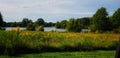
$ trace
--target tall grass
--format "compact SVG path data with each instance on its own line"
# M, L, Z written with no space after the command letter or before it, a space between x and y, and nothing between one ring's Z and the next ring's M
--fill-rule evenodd
M0 31L0 54L4 54L11 55L22 53L31 53L46 52L63 51L83 51L100 50L115 50L117 46L118 40L120 38L120 34L101 34L85 33L68 33L70 32L66 33L52 32L45 32L29 31Z

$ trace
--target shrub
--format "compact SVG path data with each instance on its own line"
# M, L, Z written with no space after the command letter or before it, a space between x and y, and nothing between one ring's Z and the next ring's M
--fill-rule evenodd
M35 27L33 23L30 23L28 24L26 29L32 31L36 30L35 29Z
M38 26L36 29L36 31L44 31L44 27L42 26Z

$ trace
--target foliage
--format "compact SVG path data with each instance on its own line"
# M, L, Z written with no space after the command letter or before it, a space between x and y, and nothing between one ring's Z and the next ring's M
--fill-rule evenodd
M34 31L35 29L35 27L33 23L29 23L26 28L28 30Z
M40 26L44 26L45 22L44 23L44 19L40 18L38 19L37 19L36 23Z
M80 24L80 19L77 19L77 20L73 18L72 18L68 21L67 26L67 30L71 32L80 32L82 27L81 22Z
M20 31L20 27L18 25L17 27L12 29L13 32L19 32Z
M100 32L110 30L110 26L111 28L109 20L107 16L108 16L108 13L107 13L105 8L103 7L99 9L98 9L96 13L93 15L90 28L92 32L93 31L99 31Z
M30 20L27 18L23 18L22 22L22 26L25 27L30 23L32 23L32 20Z
M3 22L1 12L0 14L0 18L1 22L0 20L0 25L2 24L3 27L17 27L15 26L25 27L30 23L34 23L35 28L37 26L51 27L55 26L57 28L61 28L66 29L71 32L81 32L81 29L89 29L93 32L112 32L119 33L120 29L120 15L119 17L120 13L120 9L119 7L117 11L114 11L116 12L112 15L114 16L108 16L108 14L106 10L106 8L102 7L101 8L97 10L95 14L94 13L93 17L89 17L77 18L78 19L72 18L68 20L70 21L64 20L54 23L52 22L45 22L43 18L38 18L37 21L33 22L31 22L33 21L27 18L22 18L24 19L20 22ZM1 27L0 29L2 29Z
M68 21L67 26L67 30L72 32L76 31L73 29L76 27L75 24L75 20L76 19L72 18Z
M1 12L0 13L0 29L3 25L3 18Z
M62 22L57 22L56 24L56 28L61 28L66 29L71 32L81 32L81 29L87 29L90 24L90 18L84 17L86 18L80 18L74 19L76 18L71 18L69 21L65 20L60 21Z
M61 28L64 28L65 29L67 25L67 20L62 20L61 23L61 25L62 23Z
M57 22L55 26L57 28L61 28L61 23L59 22Z
M36 29L36 31L44 31L44 27L42 26L38 26Z
M118 28L119 30L120 24L120 9L119 7L117 11L115 11L115 12L111 18L111 21L113 25L113 29L117 29Z
M91 18L85 17L84 18L80 18L80 22L84 29L88 29L88 26L89 28Z
M57 22L56 24L56 28L61 28L66 29L67 24L67 20L62 20L61 22Z
M120 37L120 34L101 34L85 33L86 34L78 33L66 33L50 32L45 32L29 31L18 31L20 32L16 31L0 31L0 52L1 50L0 54L11 54L9 55L13 54L26 53L30 53L45 52L62 51L83 51L100 50L115 50L117 45L117 43Z
M55 27L55 23L51 22L45 22L44 27Z

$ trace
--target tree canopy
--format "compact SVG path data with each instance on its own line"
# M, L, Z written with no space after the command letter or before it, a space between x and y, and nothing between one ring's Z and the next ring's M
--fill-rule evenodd
M44 26L45 23L44 19L40 18L38 18L36 22L38 25Z
M4 26L3 25L3 18L1 12L0 13L0 27Z
M92 32L93 31L106 31L110 29L109 25L110 23L108 18L108 14L105 8L103 7L101 7L101 8L97 10L97 12L93 15L90 28Z
M118 8L117 12L116 10L111 19L112 25L113 23L113 28L120 28L120 8Z
M72 18L68 21L67 26L67 30L71 32L80 32L82 27L80 21L80 19L76 19Z
M22 22L22 26L25 27L30 23L32 23L32 20L30 20L27 18L23 18Z

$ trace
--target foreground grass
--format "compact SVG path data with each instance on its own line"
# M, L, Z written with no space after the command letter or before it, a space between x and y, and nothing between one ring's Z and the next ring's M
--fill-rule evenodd
M70 32L66 33L52 32L46 32L30 31L0 31L0 54L11 55L18 54L29 53L33 53L50 52L63 52L68 51L66 52L73 51L83 51L100 50L115 50L117 46L118 40L120 38L120 34L102 34L86 33L68 33Z
M16 56L0 56L0 58L115 58L115 51L94 51L90 52L56 52L48 53L47 51L47 53L33 54L27 54Z

